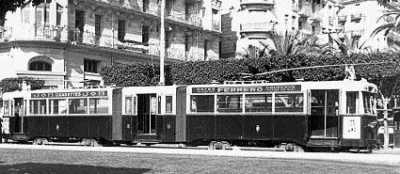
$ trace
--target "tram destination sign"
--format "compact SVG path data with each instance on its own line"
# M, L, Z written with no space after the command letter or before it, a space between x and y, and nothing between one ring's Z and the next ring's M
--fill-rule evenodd
M107 96L107 91L81 91L79 92L58 92L40 93L33 93L31 94L31 98L58 98L75 97L94 97Z
M250 92L276 92L295 91L301 91L301 85L272 85L268 86L239 86L219 87L196 87L192 89L192 93L231 93Z

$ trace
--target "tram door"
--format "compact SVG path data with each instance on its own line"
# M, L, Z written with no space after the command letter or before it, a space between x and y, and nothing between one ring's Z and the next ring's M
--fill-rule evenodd
M138 134L156 135L156 121L157 101L156 94L139 94L138 97Z
M309 126L310 130L311 138L315 137L316 138L334 138L338 136L339 114L339 90L311 90L311 116L309 122Z
M23 108L24 110L23 98L14 98L14 116L15 120L14 127L15 132L20 133L24 132L23 131L23 113L24 115Z

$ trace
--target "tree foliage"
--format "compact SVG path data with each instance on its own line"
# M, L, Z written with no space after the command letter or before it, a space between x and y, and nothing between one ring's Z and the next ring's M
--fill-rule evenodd
M400 53L386 53L355 54L348 55L327 55L323 56L302 54L294 55L278 55L273 57L269 57L254 59L232 59L209 61L185 62L180 62L172 64L167 67L166 77L167 85L176 84L207 84L216 81L220 82L234 80L267 80L271 82L284 82L293 81L297 79L302 79L309 81L342 80L345 78L344 66L313 69L308 69L276 73L264 75L255 75L265 72L300 67L308 67L326 65L339 65L346 64L386 62L388 64L364 65L355 67L358 80L364 78L379 85L384 91L384 95L390 95L392 91L396 91L395 94L400 93L400 90L392 90L397 82L396 77L400 76ZM145 64L125 65L117 64L105 67L101 73L102 74L106 84L114 84L118 86L138 86L157 85L159 78L158 65Z
M6 13L9 11L15 11L17 8L30 4L32 1L32 5L37 5L45 1L43 0L0 0L0 25L4 25L3 24L5 17Z
M28 84L26 85L30 85L32 90L44 88L44 82L43 80L39 80L27 77L20 77L18 78L6 78L0 81L0 87L3 93L4 92L8 92L17 90L21 90L22 86L22 84L24 81Z

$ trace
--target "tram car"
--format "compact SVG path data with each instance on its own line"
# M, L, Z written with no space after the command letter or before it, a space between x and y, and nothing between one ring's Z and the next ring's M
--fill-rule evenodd
M233 82L221 84L191 85L84 89L18 91L3 94L3 110L4 114L3 129L6 138L21 141L32 141L37 144L44 143L48 141L69 141L73 140L82 141L88 144L100 142L127 143L142 143L146 144L157 143L208 144L212 146L219 144L269 146L274 146L284 144L288 147L295 147L299 149L306 149L325 148L346 150L351 148L358 149L370 149L377 144L377 132L376 123L377 86L364 80L356 81L344 80L338 81L267 83Z

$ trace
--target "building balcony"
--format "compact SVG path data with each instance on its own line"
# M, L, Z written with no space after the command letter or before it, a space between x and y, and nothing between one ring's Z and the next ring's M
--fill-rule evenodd
M275 4L274 0L240 0L240 4L243 9L254 10L261 10L270 8Z
M212 30L216 31L220 31L221 27L221 25L220 21L213 21L212 26Z
M258 23L247 23L241 24L240 31L242 33L260 32L272 32L274 29L274 24L269 22L262 22Z
M351 21L354 21L361 20L363 16L360 12L359 14L352 14L351 17Z
M216 9L220 9L222 4L222 1L220 0L212 0L211 3L212 8Z
M349 30L351 31L347 31L347 33L350 33L351 37L360 37L364 34L364 30Z
M144 8L138 7L140 6L134 5L137 3L130 3L129 4L127 0L122 6L119 1L111 0L74 0L78 2L81 6L91 8L95 7L97 8L101 7L107 10L112 10L120 12L128 15L141 17L145 19L160 20L160 15L161 13L159 8L151 8L144 11ZM166 23L176 25L184 26L190 28L197 29L201 29L203 26L201 14L191 14L191 17L186 16L184 11L181 12L171 11L166 10ZM186 4L190 4L197 3L201 4L203 0L189 0ZM215 3L221 2L219 0L215 0Z
M299 12L300 17L308 17L312 16L311 7L306 6L302 6L304 7L300 8L298 14Z
M338 18L338 22L342 22L342 23L346 22L346 20L347 16L339 16Z
M55 26L46 26L24 25L26 26L16 27L4 27L0 28L0 41L19 40L31 40L50 41L61 41L64 36L65 38L67 33L66 31L63 27Z

